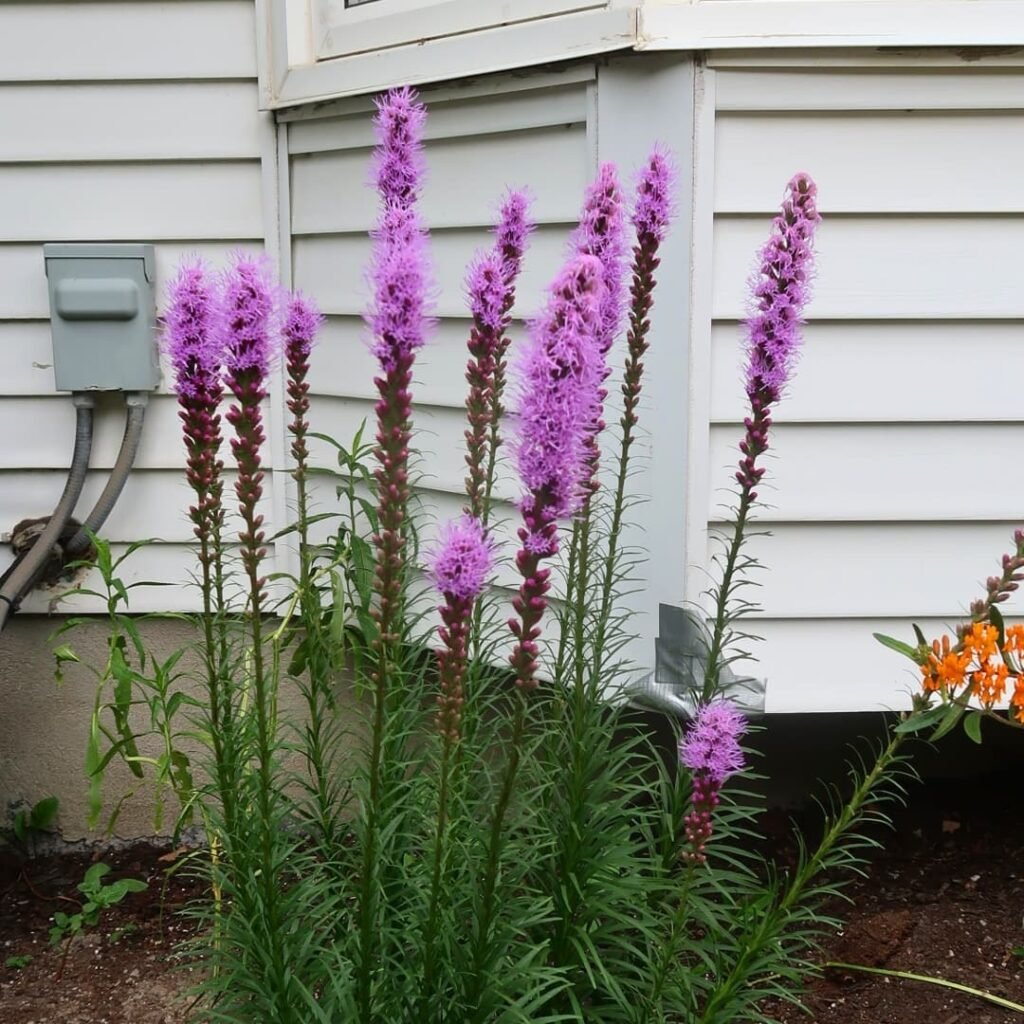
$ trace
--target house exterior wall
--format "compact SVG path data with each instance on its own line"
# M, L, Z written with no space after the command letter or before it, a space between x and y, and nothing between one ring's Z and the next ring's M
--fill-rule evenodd
M7 440L0 455L0 533L23 518L47 515L57 502L70 459L75 417L69 396L54 391L43 241L136 241L156 243L159 305L175 265L184 254L198 254L217 264L233 248L261 249L272 226L265 213L268 155L274 156L273 120L258 112L254 12L250 0L184 0L173 5L147 0L120 3L88 2L0 4L0 347L5 371L0 376L0 433ZM184 514L188 501L176 404L165 385L151 400L135 472L103 532L116 545L151 537L160 541L132 559L126 570L135 578L183 581L190 558L191 527ZM116 456L123 424L123 404L114 396L99 401L91 474L78 510L81 517L92 505ZM138 610L187 607L193 599L177 587L138 593ZM25 603L26 611L46 612L51 595L39 594ZM96 604L78 601L74 607L91 611Z
M751 626L765 641L754 646L768 681L768 711L807 711L906 706L917 675L906 662L871 639L874 630L909 639L914 621L931 637L959 618L1007 549L1024 507L1024 485L1011 467L1024 435L1015 382L1024 370L1020 184L1013 173L1021 148L1024 71L1015 56L881 55L856 50L822 54L792 51L710 55L697 87L702 103L696 139L695 249L692 363L690 502L707 514L692 521L691 550L701 550L720 521L719 506L743 420L738 320L744 313L745 282L786 180L797 170L809 171L819 183L822 220L818 238L818 269L802 358L789 394L779 409L761 523L772 532L751 546L768 567L757 595L764 609ZM698 598L699 578L689 574L688 597Z
M232 248L261 249L277 225L266 212L277 170L273 118L258 111L255 12L250 0L0 3L0 374L0 534L23 518L48 515L57 502L67 474L75 429L71 397L54 392L43 241L135 241L156 243L159 298L182 254L197 253L217 263ZM77 668L58 692L47 637L62 619L48 613L52 593L34 594L0 637L0 821L10 801L59 795L66 836L84 833L82 765L94 691L90 676ZM152 399L136 469L102 533L121 551L128 542L151 537L160 541L136 554L125 567L125 578L173 581L177 586L135 591L134 610L187 609L196 603L193 592L183 585L192 562L182 451L175 401L164 386ZM114 460L123 428L123 403L111 397L98 403L92 469L78 515L88 512ZM157 649L168 650L187 642L191 633L179 623L150 626ZM148 808L120 821L121 834L141 834L153 829ZM84 646L100 664L104 651L96 629ZM97 611L98 601L79 600L58 610ZM8 564L9 548L0 545L0 570Z

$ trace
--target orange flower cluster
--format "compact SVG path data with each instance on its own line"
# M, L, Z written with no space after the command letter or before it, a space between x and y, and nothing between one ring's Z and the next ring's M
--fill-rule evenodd
M1002 645L1000 645L998 628L987 622L975 622L963 634L959 642L954 644L948 635L934 641L921 667L925 692L940 692L944 698L957 696L958 690L976 699L987 709L1004 700L1012 685L1009 702L1017 721L1024 722L1024 624L1006 627Z

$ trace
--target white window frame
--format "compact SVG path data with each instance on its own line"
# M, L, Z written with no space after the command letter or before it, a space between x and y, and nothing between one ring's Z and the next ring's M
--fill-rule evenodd
M316 101L377 92L399 84L419 85L566 61L635 47L639 0L379 0L345 11L339 1L334 9L321 7L323 0L256 0L258 65L262 109L276 110ZM353 52L331 56L334 34L342 23L322 23L319 12L347 15L353 30ZM520 21L522 11L535 16ZM508 11L516 12L509 23Z
M322 60L423 42L464 33L517 24L570 13L607 8L607 0L359 0L358 6L346 6L346 0L312 0L315 31L314 40L316 59Z

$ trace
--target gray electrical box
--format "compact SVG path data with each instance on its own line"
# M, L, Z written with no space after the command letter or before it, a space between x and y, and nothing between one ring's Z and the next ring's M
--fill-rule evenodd
M155 269L154 247L150 244L94 243L46 243L43 248L49 293L56 388L61 391L153 391L160 380L156 338Z

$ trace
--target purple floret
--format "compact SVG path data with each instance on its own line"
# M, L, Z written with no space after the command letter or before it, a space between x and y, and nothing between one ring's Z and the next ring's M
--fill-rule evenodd
M719 786L731 775L741 770L744 765L744 755L739 741L746 729L746 720L740 711L728 701L720 700L703 705L699 710L694 721L680 742L679 751L680 763L694 773L703 775Z
M271 324L275 303L275 289L271 281L269 265L265 258L239 254L234 257L232 265L224 275L223 308L225 347L225 361L228 371L235 374L248 370L256 370L261 379L266 377L273 354Z
M181 266L169 289L165 320L164 345L175 374L175 391L183 398L197 398L220 391L220 375L224 354L218 314L218 296L205 266L199 261Z
M676 173L671 158L663 148L655 146L637 177L636 191L632 221L642 245L645 238L651 238L659 243L663 241L674 211L673 195L676 181Z
M479 521L471 516L466 515L445 524L441 530L431 564L432 578L437 589L445 596L460 601L469 601L474 599L482 592L492 567L493 545Z

